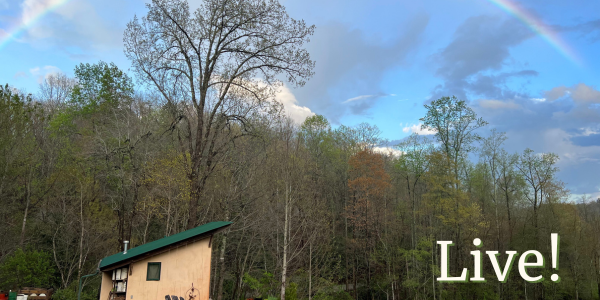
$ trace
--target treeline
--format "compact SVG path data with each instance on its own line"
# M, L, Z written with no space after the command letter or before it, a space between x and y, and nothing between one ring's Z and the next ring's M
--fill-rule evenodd
M101 63L76 67L76 79L54 74L45 79L37 96L24 95L6 85L0 91L0 196L2 200L0 243L0 288L7 290L25 286L52 286L57 290L56 299L74 299L79 277L94 272L101 258L122 250L122 241L129 240L134 247L213 220L229 220L235 224L215 241L211 291L212 299L243 299L253 296L281 296L290 299L523 299L597 299L599 287L599 255L600 203L586 199L577 204L570 202L563 184L556 179L558 157L550 153L535 153L529 149L511 155L501 147L507 136L494 130L480 137L487 125L463 101L444 97L429 104L422 122L435 136L412 135L388 151L375 146L382 144L377 127L366 124L333 128L323 116L312 116L299 126L288 119L281 109L264 110L243 122L227 124L214 142L220 146L197 203L193 203L189 131L181 121L198 122L185 106L175 107L150 94L136 94L131 79L112 64ZM437 283L440 267L438 239L455 241L450 253L450 274L456 277L465 266L473 272L472 242L475 237L483 240L483 250L500 250L500 265L504 268L506 250L539 250L546 256L546 268L529 270L532 275L542 274L546 281L528 284L513 270L505 283L499 283L489 261L483 260L483 274L487 283ZM559 272L550 268L550 233L560 233ZM84 298L97 299L98 277L85 282ZM554 272L561 276L559 284L548 280Z

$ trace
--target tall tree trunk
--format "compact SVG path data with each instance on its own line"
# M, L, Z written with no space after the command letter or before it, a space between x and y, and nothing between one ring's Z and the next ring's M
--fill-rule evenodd
M197 216L200 197L201 187L199 181L198 174L197 176L196 171L192 171L190 178L192 184L190 192L189 209L189 217L187 221L186 229L192 229L197 226L198 214Z
M600 260L598 255L597 252L595 256L596 262L596 281L598 293L600 296Z
M309 244L309 281L308 296L309 300L313 299L312 298L312 240Z
M224 257L225 253L227 238L227 232L223 233L223 238L220 251L219 264L219 278L217 296L217 300L222 300L223 290L223 286L225 270L225 261Z
M533 246L537 247L539 240L538 241L539 236L538 231L538 210L537 212L538 206L538 202L537 191L535 191L534 203L533 208L534 209L533 214L533 220L535 240L535 245Z
M415 227L416 223L415 218L415 203L414 190L412 194L411 192L411 188L409 179L409 175L407 175L406 178L407 188L409 199L411 202L411 218L412 216L411 224L411 249L415 251Z
M22 224L22 228L20 238L20 246L23 250L25 237L26 226L29 208L30 202L30 189L28 184L27 191L26 204L23 219Z
M505 192L506 201L507 213L507 218L509 229L509 249L512 245L513 228L512 226L510 208L510 198L509 196L508 187L506 187Z
M348 247L348 218L345 213L344 215L345 237L344 242L345 262L345 275L346 293L349 289L349 262L348 258L349 254ZM347 211L347 196L345 193L344 200L344 211Z
M436 289L435 282L436 282L435 278L435 274L434 269L436 265L436 262L434 261L434 257L436 257L435 253L436 249L436 246L433 240L432 243L432 249L431 253L432 267L432 283L433 299L436 300Z
M289 227L289 210L290 200L291 186L286 186L286 191L284 213L284 226L283 249L282 273L281 278L281 287L280 300L284 300L285 298L287 267L288 242L289 236L288 237Z
M80 216L81 222L79 247L79 251L78 272L78 280L80 279L82 275L83 259L83 244L85 227L84 226L83 205L83 185L80 181L80 189L81 187L80 196Z
M352 251L354 252L354 256L353 265L354 263L353 270L353 288L354 296L355 300L358 300L357 287L357 286L356 267L358 262L357 261L356 251Z
M26 203L23 220L22 223L22 227L20 239L20 246L23 250L24 245L26 226L29 209L29 208L31 201L31 184L33 171L31 166L28 178L27 186L26 199Z

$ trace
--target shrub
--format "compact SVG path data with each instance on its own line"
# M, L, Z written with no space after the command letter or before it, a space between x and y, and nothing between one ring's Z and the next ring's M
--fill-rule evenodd
M47 287L51 286L54 280L55 271L52 262L51 255L46 252L28 249L26 252L19 248L0 266L0 289L8 290L9 289L15 290L25 286L42 287Z

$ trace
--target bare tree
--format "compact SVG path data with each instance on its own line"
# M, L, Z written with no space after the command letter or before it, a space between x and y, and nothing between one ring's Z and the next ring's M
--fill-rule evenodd
M63 73L59 73L55 74L51 74L46 77L40 85L40 95L41 99L47 103L51 110L55 110L59 108L68 98L73 88L77 83L76 79L69 77Z
M551 153L545 153L537 154L532 150L527 148L520 157L517 166L520 172L528 186L524 195L528 201L533 205L533 224L535 232L535 241L537 246L539 236L538 227L538 212L540 207L544 201L544 196L548 198L546 189L551 189L555 182L554 176L558 172L558 168L555 166L558 161L558 155Z
M402 179L405 180L409 200L411 203L411 248L416 250L416 228L417 224L416 220L417 200L417 186L425 173L427 172L429 162L427 157L433 149L433 144L427 140L427 138L417 134L413 134L404 141L396 146L398 150L402 151L402 154L397 161L397 167L401 173Z
M312 76L314 64L308 53L302 46L314 32L314 26L306 26L305 22L290 18L281 4L272 0L204 0L199 8L192 13L187 2L183 0L153 0L147 7L149 11L146 17L139 19L135 17L127 26L124 36L125 54L132 62L134 70L141 80L159 92L169 104L190 109L188 114L176 112L172 128L179 131L181 149L190 156L189 178L191 182L190 215L187 227L192 229L197 223L197 209L205 184L223 153L227 150L227 145L242 136L252 134L249 118L271 110L273 102L269 100L282 84L278 76L285 76L288 81L297 86L301 86Z
M500 247L500 226L498 210L498 199L497 194L499 182L501 178L499 163L500 157L502 150L502 145L507 138L504 132L499 132L495 129L492 129L490 136L483 140L480 156L489 172L493 186L490 194L493 202L494 202L495 214L496 236L496 247Z

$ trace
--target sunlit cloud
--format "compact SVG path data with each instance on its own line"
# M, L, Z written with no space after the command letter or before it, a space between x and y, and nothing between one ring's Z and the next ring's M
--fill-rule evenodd
M418 123L420 124L414 124L406 126L402 128L402 131L406 133L415 133L421 135L434 135L436 132L432 130L426 129L422 129L422 123Z

